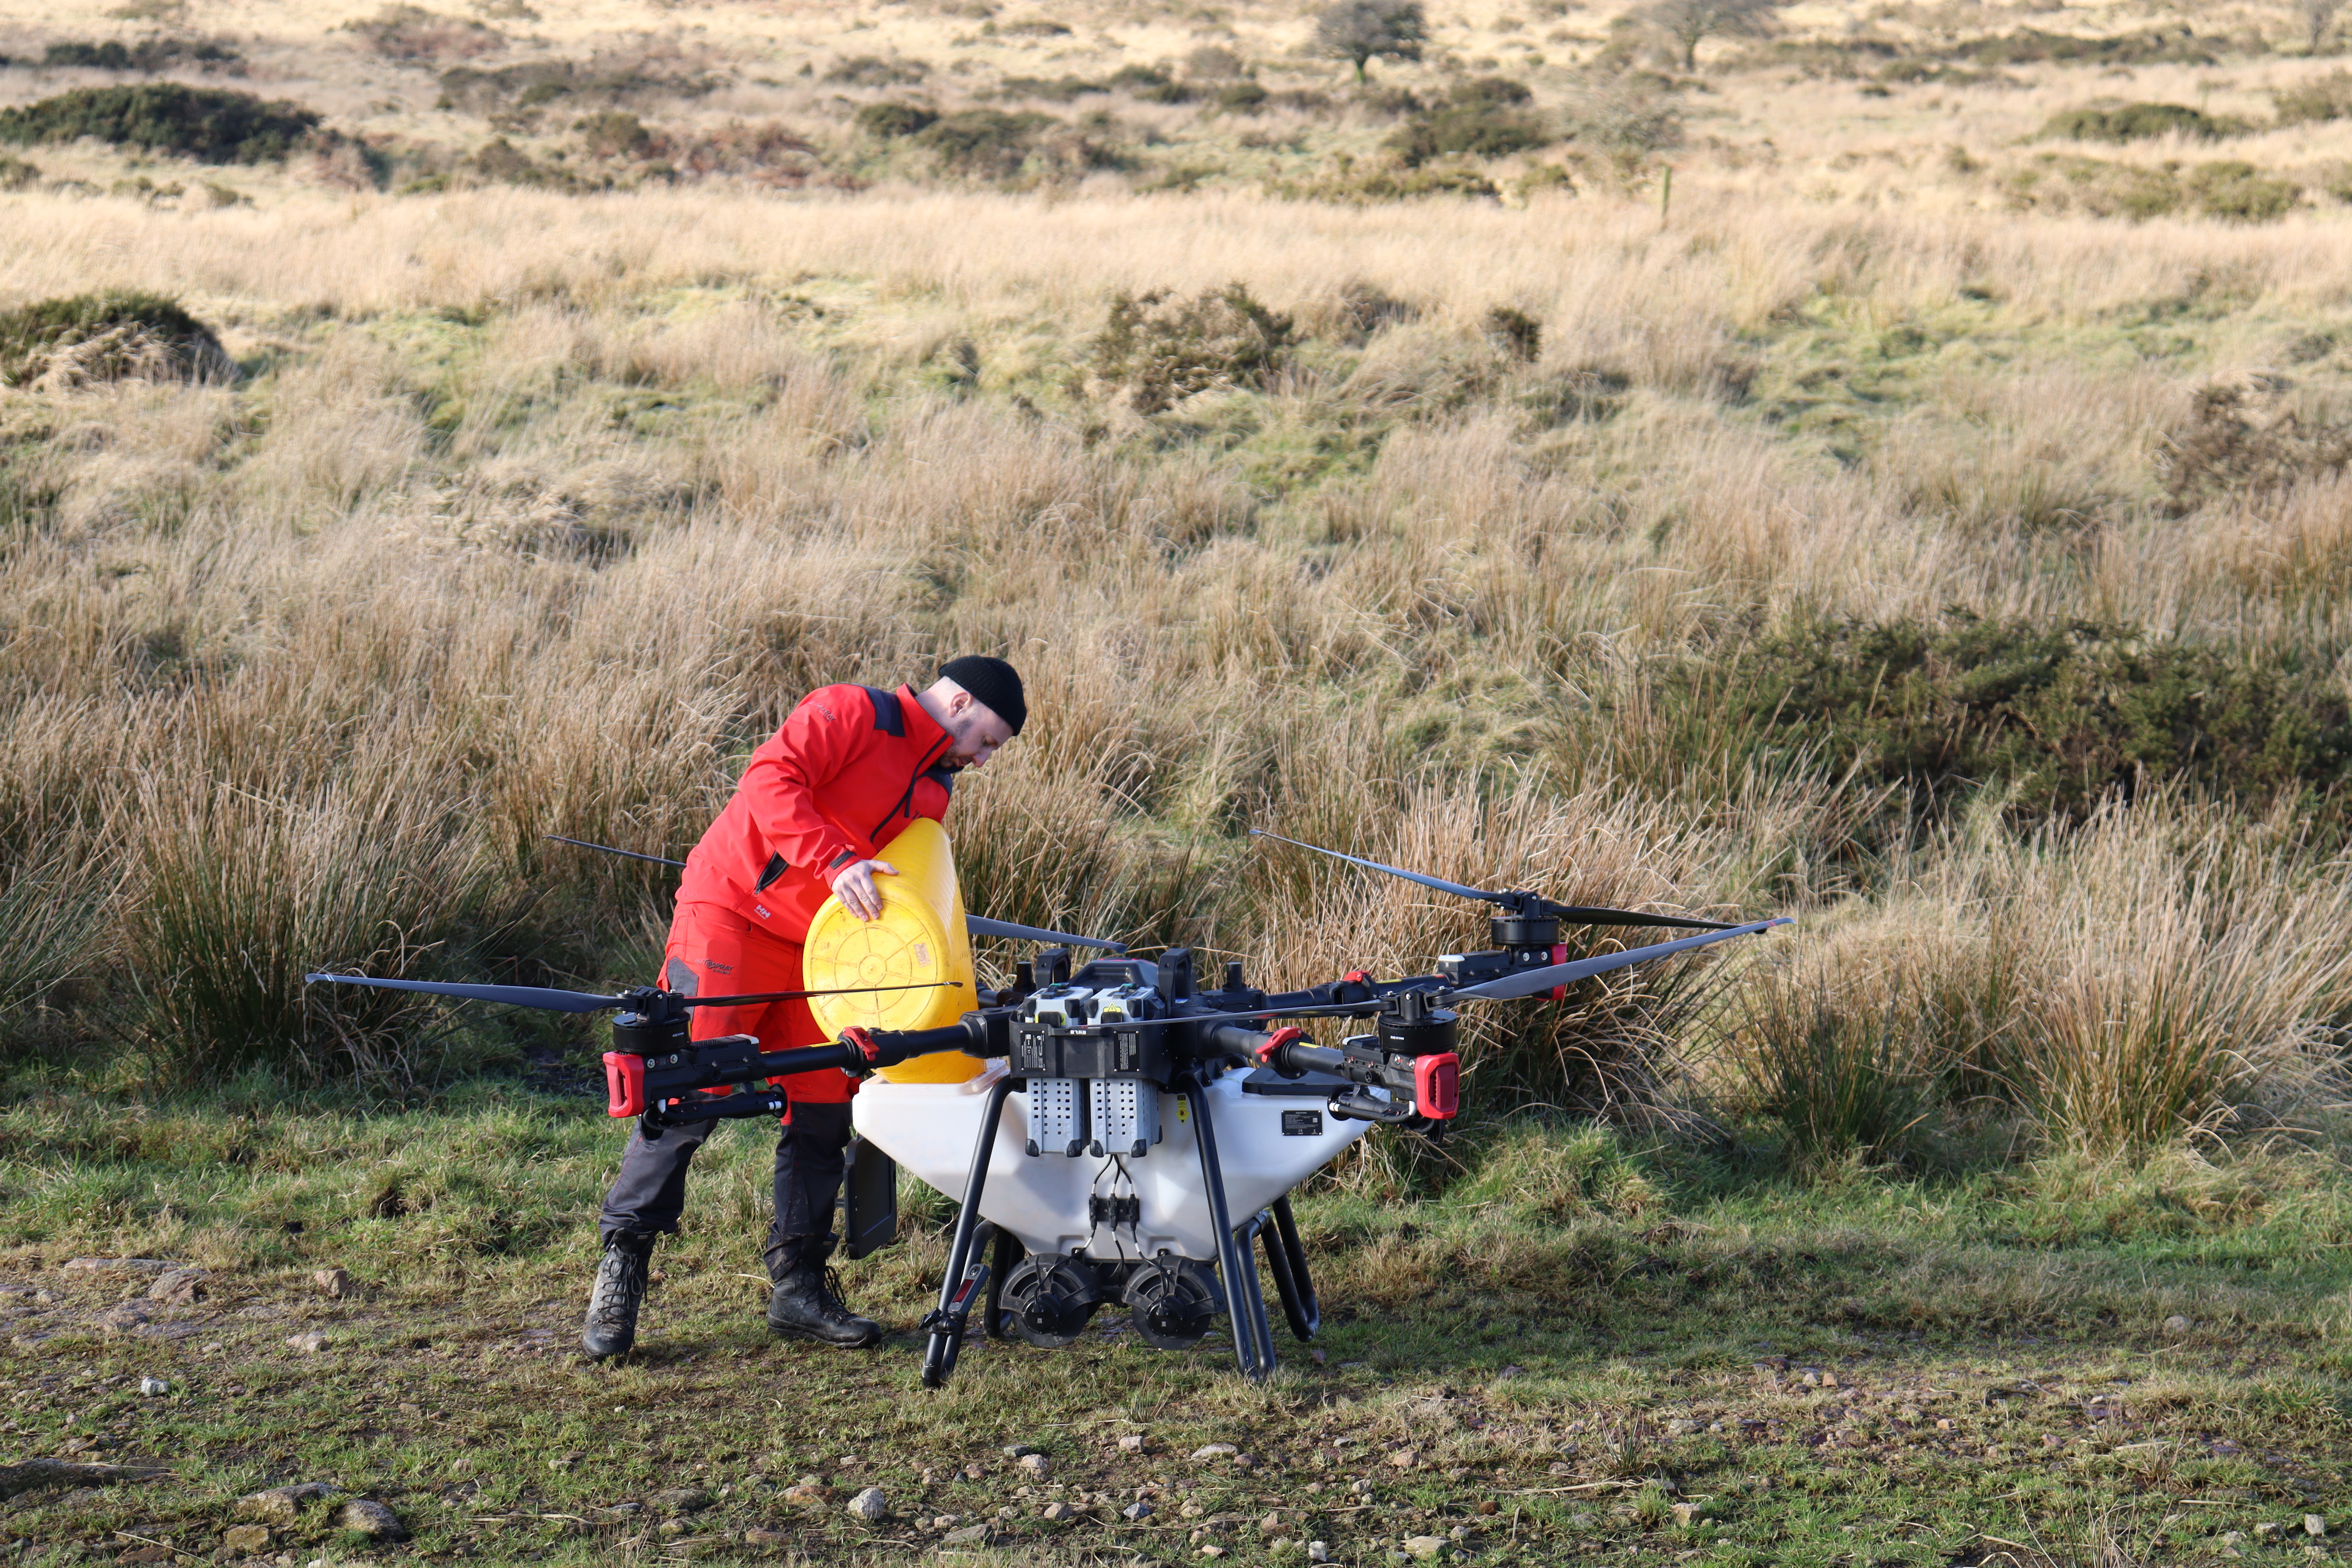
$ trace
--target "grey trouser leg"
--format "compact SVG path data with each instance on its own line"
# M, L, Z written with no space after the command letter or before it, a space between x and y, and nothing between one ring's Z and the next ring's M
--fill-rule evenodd
M792 1107L792 1123L780 1131L773 1179L774 1215L764 1254L772 1276L793 1267L806 1255L828 1256L835 1240L832 1228L851 1127L851 1107L845 1103L800 1103ZM684 1207L687 1175L694 1154L709 1134L711 1123L662 1130L647 1140L641 1129L632 1134L618 1173L604 1203L600 1221L601 1237L607 1240L616 1233L676 1233Z
M779 1138L774 1175L774 1215L764 1256L772 1279L803 1262L824 1262L835 1244L833 1223L845 1168L845 1152L851 1135L852 1106L845 1103L795 1103L791 1122Z

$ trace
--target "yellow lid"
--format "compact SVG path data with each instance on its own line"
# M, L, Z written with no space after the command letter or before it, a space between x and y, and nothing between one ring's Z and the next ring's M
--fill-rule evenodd
M851 1027L905 1031L943 1026L977 1005L970 947L950 840L938 821L919 817L877 852L898 874L875 876L883 911L872 921L860 921L831 896L821 906L809 926L803 954L803 979L808 989L904 985L950 980L958 985L815 997L809 1004L816 1022L832 1037ZM919 1058L880 1071L880 1077L894 1082L961 1082L982 1070L980 1059L952 1050Z

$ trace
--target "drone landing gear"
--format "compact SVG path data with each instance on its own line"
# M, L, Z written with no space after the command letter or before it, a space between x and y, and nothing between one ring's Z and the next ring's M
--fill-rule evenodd
M1238 1370L1253 1381L1263 1381L1271 1375L1276 1365L1264 1299L1246 1234L1237 1234L1229 1214L1208 1096L1199 1084L1188 1084L1183 1090L1196 1131L1206 1193L1218 1245L1218 1267L1224 1287Z
M981 1203L1001 1117L1013 1080L1001 1078L991 1089L980 1121L980 1130L937 1306L921 1322L928 1334L921 1374L922 1386L932 1389L942 1387L955 1366L973 1305L986 1302L983 1327L993 1332L1000 1294L990 1283L997 1276L986 1264L978 1264L977 1234L981 1227Z
M1182 1089L1196 1137L1218 1254L1213 1274L1205 1263L1177 1258L1146 1263L1130 1271L1120 1295L1133 1312L1139 1337L1161 1348L1185 1348L1200 1341L1221 1307L1229 1316L1238 1369L1252 1381L1265 1381L1276 1368L1272 1331L1252 1244L1261 1238L1288 1326L1298 1340L1310 1340L1319 1329L1319 1312L1300 1240L1286 1196L1236 1228L1230 1215L1208 1095L1196 1083ZM1004 1104L1015 1080L1007 1076L992 1087L983 1112L937 1305L921 1321L927 1339L920 1381L925 1388L941 1388L954 1370L976 1306L984 1333L1046 1347L1072 1343L1106 1298L1107 1280L1083 1259L1055 1254L1024 1258L1017 1237L980 1219L980 1208ZM983 1244L993 1257L982 1262Z
M1285 1194L1259 1215L1255 1226L1264 1248L1289 1327L1297 1340L1309 1342L1319 1331L1319 1309L1288 1197Z

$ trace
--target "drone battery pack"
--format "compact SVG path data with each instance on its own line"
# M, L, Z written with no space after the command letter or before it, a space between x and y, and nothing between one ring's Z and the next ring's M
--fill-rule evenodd
M1032 1157L1047 1153L1070 1156L1079 1155L1088 1143L1088 1101L1078 1080L1069 1078L1032 1078L1027 1082L1029 1132L1024 1150Z
M1142 1157L1160 1138L1159 1085L1134 1079L1095 1079L1087 1082L1093 1137L1089 1151L1094 1156Z

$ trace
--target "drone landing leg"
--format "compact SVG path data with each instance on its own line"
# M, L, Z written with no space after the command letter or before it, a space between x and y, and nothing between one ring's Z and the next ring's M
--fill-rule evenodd
M1270 1205L1271 1226L1261 1229L1267 1259L1290 1329L1300 1342L1311 1341L1319 1331L1319 1308L1287 1194Z
M1203 1088L1193 1084L1183 1090L1193 1119L1213 1224L1219 1247L1219 1271L1223 1276L1237 1365L1252 1381L1264 1381L1276 1367L1255 1265L1245 1237L1237 1237L1230 1218L1207 1096Z
M989 1270L983 1267L981 1279L967 1279L973 1258L975 1236L981 1223L980 1205L1003 1110L1013 1081L1008 1075L993 1086L985 1105L937 1305L921 1324L929 1332L921 1374L922 1386L934 1389L943 1386L957 1362L970 1311L978 1299L986 1300Z

